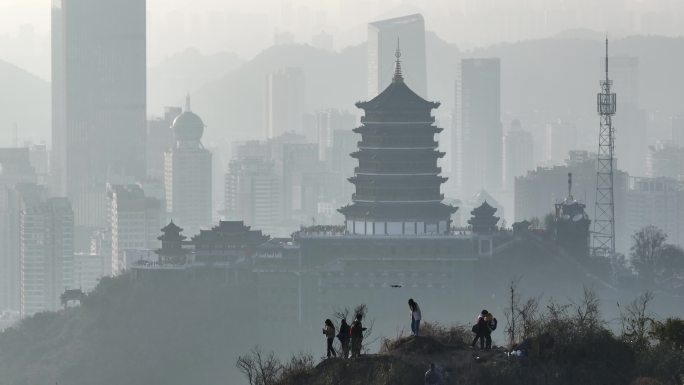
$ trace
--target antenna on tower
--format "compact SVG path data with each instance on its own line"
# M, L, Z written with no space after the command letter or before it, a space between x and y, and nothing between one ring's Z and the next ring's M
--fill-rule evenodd
M594 226L592 245L593 256L610 257L615 256L614 175L614 169L615 131L612 125L612 118L616 111L616 94L611 91L612 82L609 77L609 70L608 39L606 36L605 55L605 79L600 82L601 91L597 96L597 111L600 116L600 124L597 163L597 178Z
M187 111L191 111L191 100L189 91L186 95L186 99L185 110Z
M400 57L401 59L401 54L399 37L397 37L397 48L395 52L395 59L396 57L395 65L395 71L393 79L393 82L403 82L403 77Z

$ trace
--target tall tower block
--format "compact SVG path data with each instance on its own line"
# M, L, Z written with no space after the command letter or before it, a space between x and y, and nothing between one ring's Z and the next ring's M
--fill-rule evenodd
M612 82L609 78L608 55L608 39L606 39L605 74L605 79L600 81L601 91L597 96L597 111L600 116L600 124L597 167L597 179L594 227L592 243L592 251L594 256L609 257L615 254L614 179L614 149L615 130L612 124L612 118L616 112L616 94L611 92Z

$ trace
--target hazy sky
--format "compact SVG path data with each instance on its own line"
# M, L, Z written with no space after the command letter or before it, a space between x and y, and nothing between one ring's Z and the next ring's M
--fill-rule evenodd
M296 43L310 43L314 35L324 32L333 36L336 50L365 40L366 26L368 21L415 12L424 13L427 27L445 39L465 47L481 46L501 42L546 37L568 29L589 29L601 32L607 32L616 37L634 34L684 35L684 0L388 0L172 0L147 0L148 16L148 55L150 64L159 62L166 56L192 46L206 53L232 51L247 59L273 43L275 34L285 31L292 33ZM49 56L50 0L0 0L0 59L8 60L45 78L49 77Z

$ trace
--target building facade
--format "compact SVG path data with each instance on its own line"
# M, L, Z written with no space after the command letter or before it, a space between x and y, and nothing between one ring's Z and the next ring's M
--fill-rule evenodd
M301 68L291 67L285 67L268 75L266 81L266 105L265 116L266 138L271 139L279 136L287 132L303 132L303 118L306 106L306 86L304 74Z
M394 66L392 55L398 44L407 52L411 52L411 56L404 60L403 65L406 70L405 81L415 92L423 98L427 98L427 76L425 26L424 17L420 14L413 14L407 16L377 21L368 24L368 97L372 98L379 94L392 80L392 70Z
M126 255L134 251L147 250L155 250L158 246L157 235L159 230L165 222L165 212L160 200L146 196L142 188L137 185L110 185L107 192L109 205L108 221L111 237L111 271L113 275L118 275L128 269L131 262L126 259Z
M188 97L186 110L174 120L172 127L175 141L174 146L165 152L165 185L166 207L167 214L178 224L185 229L187 234L197 234L201 228L209 228L212 223L212 154L202 145L201 140L205 127L202 119L190 110L190 102Z
M52 195L66 196L73 202L76 226L101 227L105 222L104 202L106 182L115 176L143 178L146 172L145 130L146 126L146 0L122 0L114 2L106 0L57 0L52 2L52 113L53 147L51 165Z
M229 164L229 170L225 177L225 214L228 220L243 220L246 225L261 229L270 233L281 225L283 217L281 199L282 191L280 178L276 171L274 162L269 159L259 158L232 159Z
M515 177L522 176L528 171L534 169L534 157L533 146L534 142L532 134L526 131L520 130L520 125L518 120L518 125L514 124L511 130L504 136L504 186L506 190L512 190L514 186Z
M503 141L503 135L500 117L501 112L500 101L500 61L497 57L487 59L464 59L461 63L461 75L456 87L456 131L452 138L452 148L457 149L452 159L452 173L457 176L456 186L463 196L470 196L482 189L495 193L499 191L502 185Z
M35 185L29 189L25 190L23 196L23 206L20 219L20 254L21 268L20 291L20 312L22 317L30 316L41 311L53 311L58 309L60 305L60 295L66 288L71 288L74 283L74 215L69 201L65 198L47 198L47 192L41 187Z

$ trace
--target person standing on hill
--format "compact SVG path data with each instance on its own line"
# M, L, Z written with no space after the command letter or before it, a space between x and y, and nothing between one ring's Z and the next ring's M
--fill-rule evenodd
M351 354L352 358L359 357L361 353L363 337L363 332L367 329L362 326L362 320L363 316L360 314L358 314L355 320L352 324L350 329L351 345Z
M485 346L485 341L486 335L489 330L489 328L485 320L486 315L487 317L488 311L483 309L481 313L478 317L476 323L471 330L475 333L475 337L471 345L474 348L479 339L480 345L480 349L484 350Z
M486 325L484 332L485 344L485 350L490 350L492 346L492 341L491 334L494 329L496 329L496 320L491 313L488 312L484 318Z
M422 317L421 311L419 305L412 299L408 299L408 303L410 311L411 321L411 331L413 336L418 336L419 334L420 324Z
M333 347L333 343L335 335L335 327L330 319L325 319L325 326L323 329L323 334L325 334L327 342L327 356L328 358L332 357L336 357L336 353Z
M342 349L342 358L348 358L349 356L350 332L350 328L346 321L346 319L342 319L341 322L339 332L337 337L340 341Z

